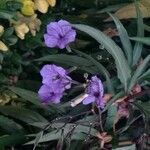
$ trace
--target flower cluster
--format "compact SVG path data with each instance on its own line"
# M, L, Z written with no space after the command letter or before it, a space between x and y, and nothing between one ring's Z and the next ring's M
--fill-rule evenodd
M39 93L39 96L42 101L42 102L47 103L51 102L54 103L59 103L63 95L63 92L67 89L71 88L71 83L72 79L67 75L67 71L62 68L55 65L45 65L42 69L40 73L43 78L42 82L43 84L40 89L38 93ZM44 34L44 38L46 46L53 48L53 47L57 47L61 49L65 48L69 43L74 41L76 36L76 32L72 28L70 23L64 20L61 20L57 22L51 22L51 23L47 25L47 32L48 33ZM84 105L86 105L95 102L97 106L98 107L102 109L104 108L104 98L103 100L104 94L104 90L103 85L101 81L97 76L93 76L89 82L86 88L85 93L77 102L71 104L74 108L74 106L82 101Z
M48 33L44 34L44 38L46 46L51 48L56 47L60 48L61 49L65 48L69 43L75 41L76 34L75 30L73 30L70 23L64 20L61 20L57 22L51 22L51 23L47 25L47 32Z
M18 12L16 16L18 20L19 21L13 22L15 31L18 37L23 40L24 38L25 40L25 35L30 31L33 36L37 35L35 34L37 33L35 32L40 30L41 21L37 18L37 14L35 14L29 17L24 16L20 13Z
M43 85L41 87L38 92L39 96L43 103L48 103L50 102L55 103L59 103L61 98L62 98L63 94L65 90L70 88L71 87L71 83L72 79L67 75L67 71L61 67L54 65L46 65L41 69L40 73L43 79L42 80Z

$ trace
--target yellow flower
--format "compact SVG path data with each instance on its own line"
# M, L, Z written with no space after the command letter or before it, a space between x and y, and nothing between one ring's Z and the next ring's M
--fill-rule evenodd
M17 35L20 39L24 39L25 38L25 34L29 32L29 30L34 37L36 35L36 31L39 31L40 29L41 21L37 18L37 14L35 14L29 17L30 16L25 16L18 12L17 15L17 20L19 21L14 22L14 27Z
M8 48L3 41L0 41L0 51L5 51L3 52L8 51ZM4 32L4 28L1 24L0 26L0 38L3 34Z
M42 13L47 13L49 6L54 7L56 4L56 0L34 0L35 6L36 9Z
M27 32L28 34L29 30L28 26L24 23L20 24L14 26L17 36L21 39L24 39Z
M1 24L0 27L0 35L1 37L4 32L4 28Z
M34 1L36 9L42 13L46 13L48 10L49 5L47 1L48 0L36 0Z
M34 14L35 13L34 10L35 9L34 2L31 0L23 0L22 3L23 3L23 7L21 9L22 14L27 15L25 16L30 16Z
M56 4L56 0L47 0L47 1L51 7L54 7Z
M1 41L0 42L0 50L6 52L4 51L8 51L8 47Z

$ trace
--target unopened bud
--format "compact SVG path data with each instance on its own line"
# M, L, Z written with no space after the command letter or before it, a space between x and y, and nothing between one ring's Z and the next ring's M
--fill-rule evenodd
M52 7L54 7L56 4L56 0L47 0L48 4Z
M0 27L0 35L1 37L4 32L4 28L1 24Z
M24 23L23 23L19 25L15 25L15 30L17 35L20 39L24 39L25 38L25 34L29 32L29 30L28 26Z
M46 1L48 0L35 0L35 5L36 9L42 13L47 13L49 5L50 4Z
M1 41L0 42L0 50L3 51L8 51L8 47Z

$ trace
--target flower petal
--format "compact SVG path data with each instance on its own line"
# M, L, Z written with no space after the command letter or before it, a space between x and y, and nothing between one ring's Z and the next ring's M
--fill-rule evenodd
M51 22L51 23L47 25L47 33L50 35L56 36L57 39L59 37L59 33L61 33L62 32L60 26L59 27L58 22Z
M49 103L47 102L51 101L51 90L48 86L44 85L42 85L38 92L39 96L39 98L40 98L42 102Z
M66 41L67 39L67 44L71 42L75 41L76 34L75 30L71 29L73 30L70 30L65 36Z
M90 96L86 97L83 101L83 104L86 105L91 103L95 101L95 97L93 96L88 95Z
M51 47L52 48L57 46L58 39L56 37L48 35L49 34L44 34L44 40L47 47Z

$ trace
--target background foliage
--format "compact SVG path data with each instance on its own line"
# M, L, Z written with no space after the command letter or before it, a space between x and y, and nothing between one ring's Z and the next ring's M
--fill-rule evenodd
M55 149L59 150L64 149L68 150L81 149L87 149L94 150L102 148L102 144L106 144L103 148L121 150L117 147L124 149L149 149L149 110L150 106L149 101L150 70L149 69L150 63L149 46L150 41L149 34L150 30L149 23L149 12L144 10L149 10L150 6L148 1L142 0L134 3L130 0L94 0L88 0L84 1L74 0L63 0L57 1L55 7L49 7L48 11L43 14L41 9L35 11L36 17L23 15L18 15L23 6L22 0L1 0L0 5L0 25L4 27L0 32L0 80L1 84L0 89L0 149ZM40 103L37 92L41 84L41 78L39 74L41 67L45 64L53 64L53 63L68 69L72 70L71 77L75 80L81 83L80 86L73 86L71 90L67 91L61 103L57 105L51 104L47 106ZM64 19L72 23L72 25L77 31L77 37L75 42L70 45L72 52L68 53L66 49L62 50L46 47L43 41L43 35L48 23L60 19ZM79 95L84 93L84 89L83 85L87 76L96 75L101 78L105 87L105 93L111 94L111 97L106 105L105 109L101 112L93 105L84 106L80 104L75 107L71 107L70 102L77 100ZM122 106L118 101L124 103L129 116L120 113ZM130 15L125 16L125 12L129 9L131 10ZM34 28L29 28L32 23ZM23 27L19 27L23 22Z

